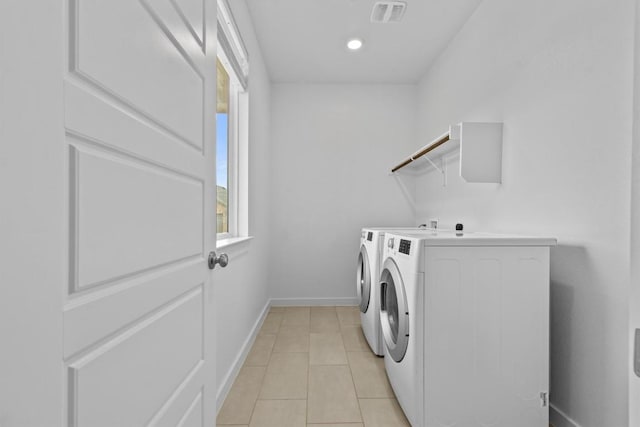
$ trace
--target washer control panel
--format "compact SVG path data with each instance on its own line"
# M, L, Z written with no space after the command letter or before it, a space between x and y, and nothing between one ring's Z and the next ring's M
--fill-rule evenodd
M399 252L407 255L411 255L410 254L411 241L409 240L401 239L400 241L399 248Z

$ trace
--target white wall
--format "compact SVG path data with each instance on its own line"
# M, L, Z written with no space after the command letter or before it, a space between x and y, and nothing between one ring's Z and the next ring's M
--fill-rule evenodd
M627 346L631 161L631 118L633 79L634 0L578 0L525 2L508 0L485 0L422 80L420 87L419 130L423 143L444 132L449 124L464 121L504 121L503 185L464 184L457 174L457 158L449 160L447 188L433 172L417 180L417 220L436 217L445 225L461 221L471 230L528 233L557 236L561 244L552 251L551 352L551 403L582 427L627 427ZM558 427L572 424L553 410L552 421Z
M415 85L328 85L276 84L272 87L271 213L271 229L273 244L270 260L270 293L272 297L306 299L321 298L353 300L355 296L354 276L361 226L413 225L414 212L399 183L389 175L390 166L415 144Z
M64 100L62 83L65 76L62 49L65 39L62 21L64 7L61 2L41 3L3 0L0 4L0 141L0 262L0 336L2 341L0 355L0 426L62 425L64 419L65 389L63 370L63 292L68 281L68 201L67 195L69 167L67 147L64 132ZM24 21L36 26L20 37L15 36L24 31Z
M217 376L219 397L226 392L226 388L233 382L243 347L268 300L267 269L267 255L271 246L268 226L270 181L268 164L271 156L269 146L270 122L270 81L255 37L247 8L244 0L233 0L230 4L238 26L248 50L250 59L249 102L249 193L249 234L255 237L248 243L244 243L223 249L230 257L229 265L224 269L216 268L214 285L216 289L217 307Z
M635 29L634 58L634 90L632 162L631 209L631 250L630 254L631 268L629 304L630 329L630 344L629 348L632 361L634 356L634 341L635 329L640 327L640 261L640 223L640 0L636 0ZM640 425L640 380L633 371L633 365L629 363L629 426Z

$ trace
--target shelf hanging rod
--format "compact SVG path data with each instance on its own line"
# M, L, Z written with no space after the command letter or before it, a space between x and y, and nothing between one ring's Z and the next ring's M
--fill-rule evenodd
M411 163L414 160L411 158L409 158L404 161L396 166L390 171L393 173L394 173L398 170Z
M450 135L447 131L447 133L441 136L441 137L434 141L426 147L421 150L413 155L412 154L412 159L415 160L427 154L440 146L450 140Z
M420 150L409 157L399 164L392 168L391 172L394 173L418 159L421 158L430 152L437 148L451 139L449 131L447 132ZM442 173L443 172L441 168L437 167L433 161L427 157L426 158L431 165L432 165Z

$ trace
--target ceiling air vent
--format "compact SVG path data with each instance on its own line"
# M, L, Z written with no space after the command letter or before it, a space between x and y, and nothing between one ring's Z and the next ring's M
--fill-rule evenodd
M371 18L371 23L396 23L401 21L406 9L406 3L402 1L382 1L375 3L372 11Z

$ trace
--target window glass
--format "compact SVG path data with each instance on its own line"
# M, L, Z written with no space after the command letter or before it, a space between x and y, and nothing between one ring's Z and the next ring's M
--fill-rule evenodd
M217 233L229 233L229 115L230 81L229 74L218 58L217 63L217 101L216 124L216 160L217 204L216 208L217 224Z

